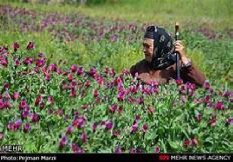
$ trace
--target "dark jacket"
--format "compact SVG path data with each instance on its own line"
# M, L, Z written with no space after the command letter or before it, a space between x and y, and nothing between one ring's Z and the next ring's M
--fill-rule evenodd
M149 83L152 81L155 81L159 83L160 84L164 84L168 83L170 79L176 79L176 64L174 64L165 69L160 70L156 70L152 68L150 64L144 59L134 65L130 68L130 72L133 77L135 77L135 74L138 73L138 79L142 80L143 82L148 84ZM199 86L201 86L204 84L205 80L205 75L192 63L193 64L189 67L182 67L181 70L181 79L185 82L183 83L188 82L193 83Z

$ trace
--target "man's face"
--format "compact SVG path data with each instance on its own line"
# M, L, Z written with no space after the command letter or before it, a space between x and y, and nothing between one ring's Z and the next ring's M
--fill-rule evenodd
M154 39L146 38L145 37L143 44L143 53L144 51L146 62L147 60L150 64L152 62L154 50Z

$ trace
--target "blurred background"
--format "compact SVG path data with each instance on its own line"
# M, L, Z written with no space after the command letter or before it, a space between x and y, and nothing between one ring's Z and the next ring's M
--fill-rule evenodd
M24 49L29 41L34 41L36 46L35 53L42 52L53 62L62 63L66 65L76 64L88 68L92 66L102 68L107 66L115 68L117 72L127 69L144 57L142 50L142 42L145 29L148 25L157 25L163 27L172 34L174 33L174 25L177 20L180 25L181 36L186 46L187 52L194 62L206 75L211 82L216 85L221 85L223 84L232 88L233 84L233 9L233 1L227 0L143 0L0 0L0 45L7 45L13 50L12 46L13 42L18 42Z

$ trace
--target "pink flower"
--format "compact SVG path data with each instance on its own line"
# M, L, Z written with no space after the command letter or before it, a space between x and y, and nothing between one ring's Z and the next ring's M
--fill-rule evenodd
M43 100L43 99L41 95L40 95L36 98L35 105L38 106Z
M15 61L15 65L16 67L21 65L20 61L17 59Z
M13 122L9 122L7 127L9 130L13 130L14 128L14 123Z
M27 49L30 50L35 48L35 43L33 42L29 42L28 46L27 44Z
M15 43L14 41L13 46L15 53L20 47L20 45L16 42Z
M28 106L27 101L26 99L22 99L20 103L19 109L24 109Z
M94 97L98 97L100 94L98 90L96 88L94 91Z
M178 79L177 81L176 79L176 84L179 85L183 84L183 80L182 79Z
M203 86L205 89L210 89L210 83L207 81L206 80Z
M72 97L76 97L77 96L77 92L74 88L73 90L72 88L70 96Z
M196 146L198 145L198 141L196 137L194 137L194 139L192 141L193 145Z
M4 59L0 61L2 66L7 67L8 65L8 60L6 59Z
M48 100L50 104L53 104L54 102L54 97L52 96L48 96Z
M149 127L147 123L143 125L142 131L145 133L148 129Z
M201 121L202 117L202 114L200 113L198 113L197 118L198 121Z
M9 89L10 88L10 84L9 83L5 83L4 86L5 89Z
M160 149L159 146L156 146L154 152L156 153L160 153Z
M214 115L213 113L212 118L210 124L211 122L211 126L216 126L217 125L217 121L215 113Z
M222 101L218 101L220 102L217 102L216 107L216 109L221 110L225 109L224 108L224 105Z
M208 94L205 98L205 102L208 103L210 103L210 96Z
M123 105L119 106L119 107L118 111L121 115L123 111L123 106L121 106Z
M118 106L115 104L113 104L110 109L111 113L113 113L117 110Z
M90 79L89 81L88 79L85 85L87 88L90 87L91 83Z
M84 68L83 67L79 67L77 73L77 75L81 75L84 74Z
M184 145L187 146L191 146L192 145L192 141L190 140L185 140Z
M0 132L0 139L1 141L4 137L4 133L2 132Z
M75 73L76 72L78 68L77 65L72 65L71 68L71 72Z
M109 67L105 67L105 73L108 74L109 72Z

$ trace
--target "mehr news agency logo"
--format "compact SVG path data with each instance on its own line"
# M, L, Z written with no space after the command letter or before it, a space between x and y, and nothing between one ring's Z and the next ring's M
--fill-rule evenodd
M0 147L0 153L22 153L23 151L23 146L21 145L3 145L1 146Z

